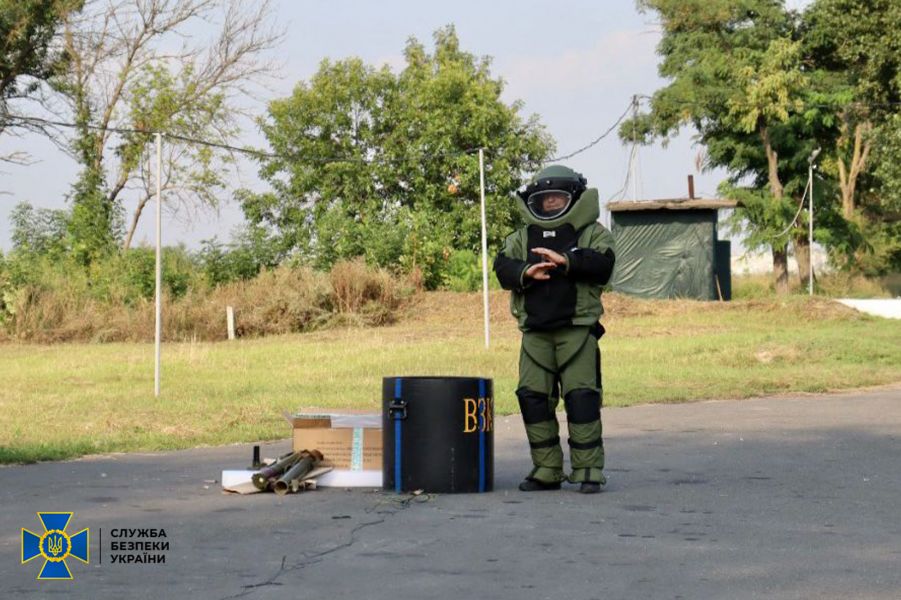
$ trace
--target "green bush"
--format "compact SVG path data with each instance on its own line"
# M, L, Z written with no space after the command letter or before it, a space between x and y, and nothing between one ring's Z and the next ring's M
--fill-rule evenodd
M139 247L95 261L87 269L91 297L105 301L120 301L130 305L140 300L153 299L155 292L155 270L156 258L155 249L147 247ZM192 287L205 286L202 275L193 258L184 247L163 248L162 261L162 282L164 292L176 298L184 296Z
M224 244L215 238L202 241L202 248L196 255L196 261L210 285L215 286L230 282L248 280L254 278L264 269L277 267L285 257L278 247L277 242L271 238L261 228L248 228L238 234L232 242Z
M483 280L481 255L469 250L459 250L451 253L444 269L443 280L444 287L449 290L460 292L469 292L481 290ZM494 274L490 259L489 261L489 289L500 289L500 285Z

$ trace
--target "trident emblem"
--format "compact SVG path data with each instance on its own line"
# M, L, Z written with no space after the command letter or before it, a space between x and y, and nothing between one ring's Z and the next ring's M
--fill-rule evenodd
M53 536L48 536L48 548L50 552L56 557L63 551L63 537L60 535Z

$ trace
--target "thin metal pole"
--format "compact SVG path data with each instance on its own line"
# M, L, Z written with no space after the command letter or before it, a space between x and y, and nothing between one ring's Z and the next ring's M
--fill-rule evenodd
M813 170L813 163L811 162L809 166L809 244L809 295L813 296L813 232L814 210Z
M155 368L154 393L157 398L160 394L161 354L161 298L162 280L161 276L162 266L161 231L161 171L162 149L162 138L160 133L156 133L156 253L155 276Z
M480 147L479 152L480 182L481 212L481 240L483 283L483 301L485 348L489 348L490 337L489 328L489 309L488 276L487 239L486 216L485 191L484 162L484 150Z
M639 108L639 104L638 95L633 95L632 100L633 132L633 142L630 156L629 169L629 177L631 182L632 192L632 201L639 201L638 180L638 156L637 131L636 126Z

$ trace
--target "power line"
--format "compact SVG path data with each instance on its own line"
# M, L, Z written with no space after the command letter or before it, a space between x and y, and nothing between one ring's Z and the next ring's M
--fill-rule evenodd
M76 129L86 129L96 131L102 131L125 134L153 135L157 132L151 130L113 126L101 126L88 123L75 123L44 118L11 114L6 114L4 118L30 123ZM249 148L238 147L223 143L170 133L159 132L164 136L173 139L223 149L271 158L278 158L278 155Z
M250 155L261 158L292 160L325 164L346 162L363 163L387 163L408 161L411 157L406 157L389 160L371 160L359 157L300 157L270 152L213 141L175 133L159 132L166 138ZM6 114L5 118L23 122L51 126L109 132L124 134L152 135L158 132L144 129L110 126L101 126L88 123L79 124L65 121L13 114ZM571 158L588 150L612 133L624 119L631 108L631 104L615 122L598 137L586 145L568 154L547 159L543 162L559 161ZM464 156L475 154L480 148L474 147L461 150L453 150L431 153L430 157ZM492 149L484 148L489 154Z
M301 157L276 153L178 134L166 132L159 132L166 138L253 156L260 158L279 159L325 164L336 163L357 163L361 164L403 162L411 159L409 157L373 160L360 157L321 157L311 156ZM115 126L101 126L88 123L81 124L37 117L12 114L5 114L5 118L22 122L68 128L81 128L98 131L105 131L122 134L152 135L158 132L145 129L131 128ZM610 127L589 143L569 153L545 159L543 163L567 160L585 152L593 147L614 132L633 108L634 104L630 103L623 112ZM461 150L454 150L432 153L430 157L462 156L475 154L480 147L474 147ZM901 105L901 101L882 104L853 103L852 106L890 106ZM704 104L697 101L674 101L681 106L698 106ZM805 107L839 108L843 105L805 104ZM635 99L652 100L650 95L636 95ZM487 154L498 150L486 147Z
M586 145L568 154L547 159L545 162L553 162L566 160L584 152L596 145L614 131L619 124L623 121L632 108L632 102L612 125L598 137Z
M358 163L362 164L403 162L410 160L410 157L391 159L368 159L360 157L321 157L311 156L301 157L270 152L247 147L241 147L223 142L218 142L170 132L158 132L166 138L253 156L260 158L279 159L325 164L336 163ZM4 114L4 118L26 123L69 128L111 132L121 134L153 135L157 132L151 130L116 126L101 126L89 123L75 123L45 118L12 114ZM629 105L610 127L589 143L569 153L545 159L543 163L567 160L587 151L607 137L622 123L633 107L631 101ZM827 108L834 109L847 106L866 107L886 107L901 106L901 102L875 103L856 102L843 105L817 104L804 104L805 107ZM472 155L479 151L479 146L460 150L451 150L432 153L429 157L440 157ZM670 99L670 102L680 106L701 106L705 103L694 100L679 101ZM652 100L653 96L637 95L634 97L643 100ZM487 153L499 150L485 147Z
M410 157L387 160L383 159L371 160L360 157L323 157L307 156L303 158L293 155L275 153L213 141L175 133L159 132L163 137L188 143L196 144L254 156L262 158L292 160L325 164L334 163L386 163L408 161ZM10 114L6 114L5 118L30 123L77 129L82 128L97 131L104 131L123 134L153 135L158 132L144 129L110 126L105 127L88 123L81 124L44 118ZM479 150L478 146L461 150L443 151L432 153L432 157L473 155Z
M803 209L805 200L810 189L810 180L806 185L802 196L800 200L798 209L790 224L782 231L772 236L773 239L779 238L789 233L791 229L795 226L800 215Z

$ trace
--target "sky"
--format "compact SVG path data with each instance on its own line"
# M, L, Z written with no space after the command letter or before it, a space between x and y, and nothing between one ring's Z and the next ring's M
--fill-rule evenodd
M264 114L267 100L288 96L296 83L311 78L323 58L338 59L356 56L373 65L387 64L397 72L402 65L402 49L412 35L431 48L432 32L453 23L464 51L492 58L492 74L505 80L504 101L524 101L523 117L535 113L556 141L559 156L584 146L609 128L629 105L633 94L650 94L667 83L658 76L655 49L660 37L654 14L639 14L632 0L580 0L565 2L538 0L429 3L418 1L274 0L274 20L286 31L283 42L268 56L279 63L278 75L268 82L260 100L247 101L256 114ZM11 248L9 214L14 205L24 200L39 208L64 208L78 166L52 143L38 136L14 138L0 137L0 154L16 150L26 150L36 162L29 166L0 165L0 249ZM699 173L694 165L700 148L693 144L691 130L685 130L666 146L643 147L639 152L638 197L645 199L687 196L686 176L693 173L697 196L714 197L717 186L726 176L722 170ZM199 247L201 240L217 237L225 241L244 220L239 205L225 196L218 212L201 213L189 221L183 217L163 215L163 244ZM565 164L583 173L605 202L621 189L627 172L629 149L613 135ZM245 162L233 179L233 188L265 189L251 162ZM265 147L265 140L252 123L246 123L236 144ZM145 210L135 242L151 244L154 239L152 211ZM129 217L136 200L126 199L125 204ZM793 0L788 6L801 7L806 0ZM202 27L186 34L200 36Z

